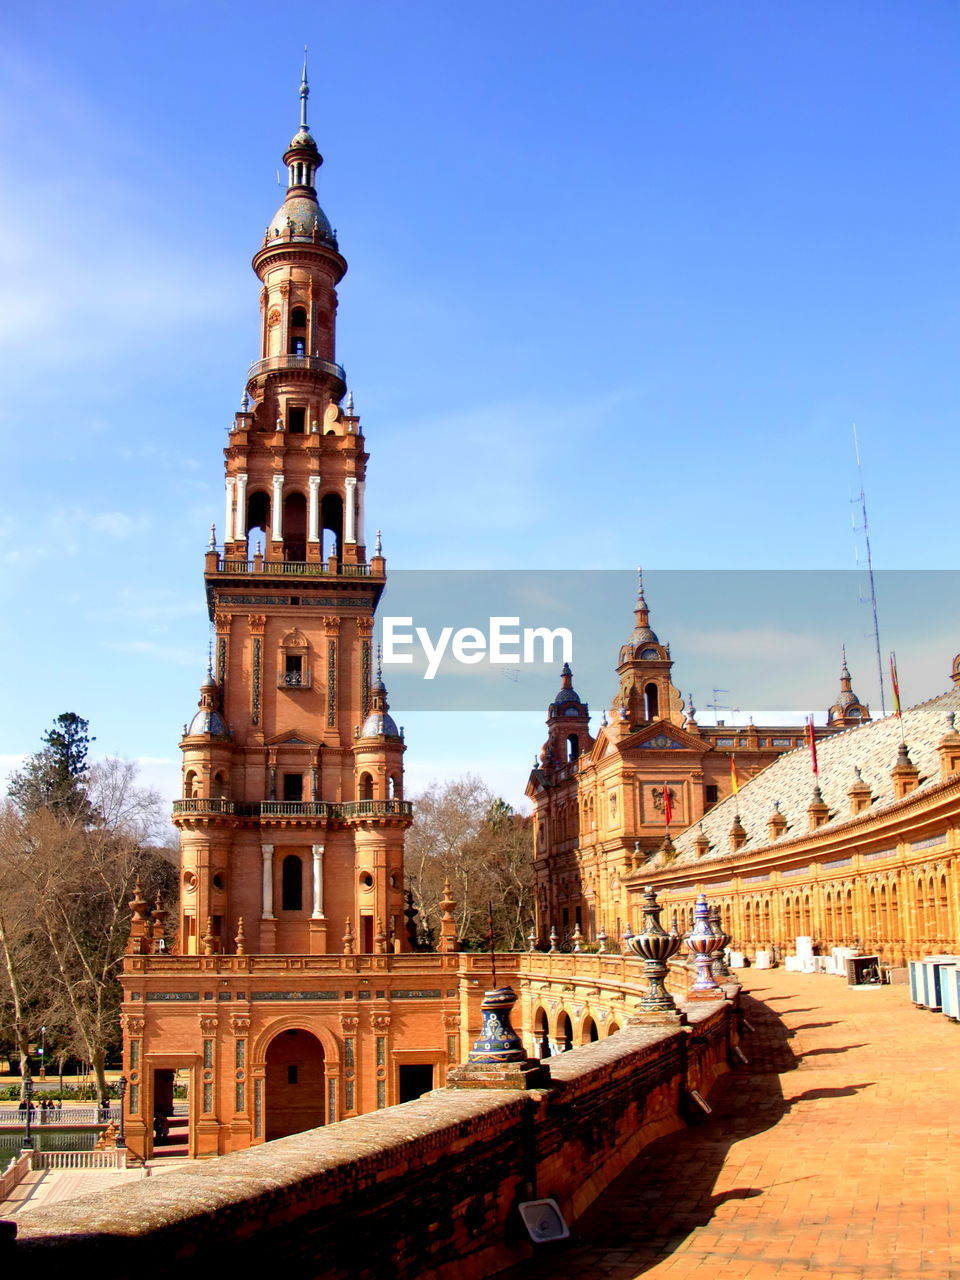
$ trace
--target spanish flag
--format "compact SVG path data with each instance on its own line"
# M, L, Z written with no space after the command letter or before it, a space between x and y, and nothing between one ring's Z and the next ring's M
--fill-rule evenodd
M812 715L807 718L807 730L808 740L811 758L812 771L815 776L819 774L813 716Z
M739 788L737 770L735 760L735 755L731 753L730 762L730 770L731 792L737 795Z
M898 719L902 719L901 710L900 694L896 664L895 653L891 650L890 659L890 668L894 705L894 712Z
M668 784L664 783L663 793L664 803L664 820L666 828L669 829L672 819L672 805L670 791Z

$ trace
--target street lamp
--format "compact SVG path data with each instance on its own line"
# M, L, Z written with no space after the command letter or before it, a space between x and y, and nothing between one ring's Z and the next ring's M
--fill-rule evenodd
M31 1133L31 1119L32 1105L33 1083L32 1077L28 1074L23 1081L23 1095L26 1103L25 1120L25 1132L23 1140L23 1150L32 1150L33 1146L33 1139Z
M128 1082L125 1076L121 1074L117 1083L117 1088L120 1099L120 1125L119 1134L117 1140L117 1148L125 1148L124 1123L124 1101L127 1088Z

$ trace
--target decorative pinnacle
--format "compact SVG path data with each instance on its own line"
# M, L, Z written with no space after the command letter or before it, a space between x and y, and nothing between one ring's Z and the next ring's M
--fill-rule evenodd
M377 683L382 685L382 643L377 643Z
M216 528L215 524L211 524L210 529L210 539L208 545L208 550L212 551L216 551Z
M304 57L302 77L299 94L301 102L300 128L303 130L308 130L307 117L307 101L309 94L309 88L307 76L307 48L305 45L304 52Z
M346 396L344 407L344 411L347 416L352 418L356 416L355 411L354 399L352 389L348 389Z
M245 413L249 410L250 398L246 389L245 389L242 396L240 406L240 410Z
M374 553L377 557L382 555L382 545L381 532L378 528L376 535Z

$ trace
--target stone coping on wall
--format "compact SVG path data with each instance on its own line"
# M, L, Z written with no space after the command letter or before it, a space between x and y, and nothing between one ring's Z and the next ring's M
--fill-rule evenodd
M584 1143L576 1128L589 1114L591 1092L599 1099L610 1086L659 1090L651 1136L677 1128L682 1071L692 1065L700 1088L704 1065L696 1059L713 1052L707 1072L711 1080L725 1066L723 1048L732 1033L733 1006L723 1000L689 1006L689 1030L631 1024L618 1034L551 1059L552 1087L535 1091L438 1089L418 1100L240 1151L91 1197L35 1210L20 1226L14 1257L34 1277L66 1268L94 1268L112 1280L225 1268L243 1262L245 1248L293 1259L301 1239L304 1257L332 1229L355 1232L359 1254L371 1247L370 1236L380 1198L396 1213L398 1200L406 1215L431 1214L448 1230L446 1201L451 1173L476 1188L486 1249L501 1248L505 1219L524 1179L553 1166L543 1161L559 1140ZM617 1170L636 1153L636 1128L610 1137L609 1166ZM597 1192L606 1184L601 1150L588 1174ZM539 1187L538 1194L576 1194L576 1178L572 1187ZM412 1183L420 1189L408 1205L403 1199ZM436 1258L441 1267L456 1260L441 1251ZM357 1276L379 1274L363 1268L358 1258ZM396 1275L421 1275L422 1271L397 1270ZM574 1107L568 1118L564 1113L565 1098Z

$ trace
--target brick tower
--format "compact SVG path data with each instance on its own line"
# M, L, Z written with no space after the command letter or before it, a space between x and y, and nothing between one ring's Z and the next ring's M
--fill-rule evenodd
M226 447L226 510L221 548L213 535L205 559L205 586L215 637L199 706L182 737L183 791L173 810L181 838L181 899L176 939L165 937L164 912L134 895L132 927L122 974L127 1141L138 1157L183 1149L195 1157L222 1153L411 1099L441 1084L467 1045L467 1027L479 1023L480 980L459 980L460 956L411 954L403 915L403 843L412 808L403 798L403 737L393 720L372 647L374 613L386 581L379 541L368 559L364 535L365 440L335 352L336 289L347 267L314 189L321 157L307 127L305 73L300 127L287 150L288 192L252 262L261 283L261 343ZM168 1121L181 1147L163 1130Z
M235 938L242 917L247 952L266 954L340 952L352 933L357 952L373 953L377 936L385 935L391 950L406 943L402 922L403 832L410 808L402 802L403 741L385 707L385 689L372 683L371 649L374 611L385 582L385 563L378 547L368 563L364 535L365 438L346 389L343 369L335 362L336 287L347 269L334 233L316 198L315 181L322 159L307 126L307 80L303 74L300 127L286 151L288 190L252 262L261 286L261 345L226 447L226 507L222 555L212 538L204 566L208 605L216 634L211 668L198 711L183 737L183 799L174 808L182 849L181 952L220 951Z

